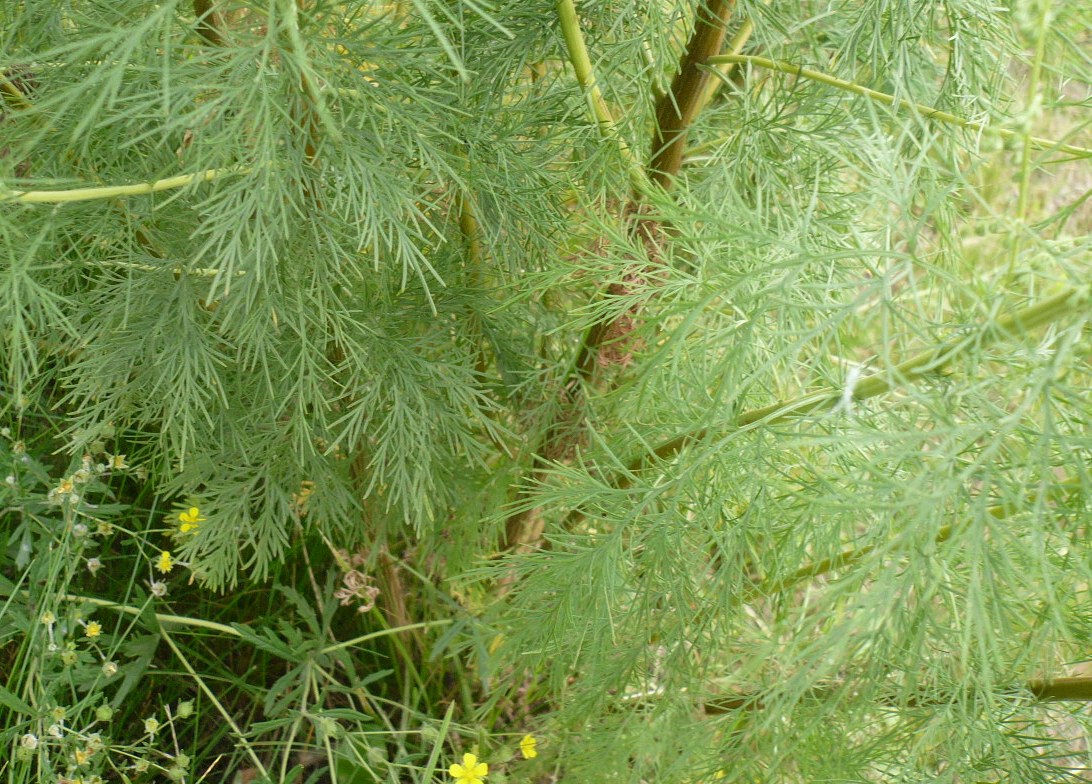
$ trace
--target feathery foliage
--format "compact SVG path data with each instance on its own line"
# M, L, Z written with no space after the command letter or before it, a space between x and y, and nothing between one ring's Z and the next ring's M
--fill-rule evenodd
M0 408L5 466L0 655L11 675L0 699L8 781L104 776L108 781L229 779L236 773L303 782L315 748L337 781L431 781L468 750L491 764L490 781L1074 781L1086 778L1092 642L1090 275L1088 11L1081 2L682 2L498 0L0 3ZM168 747L137 684L159 678L172 734L181 726L176 700L196 699L200 721ZM108 751L87 740L103 703L126 712ZM533 729L543 742L536 761L515 761L515 739ZM88 627L91 610L116 617L101 645ZM175 564L193 579L166 588Z

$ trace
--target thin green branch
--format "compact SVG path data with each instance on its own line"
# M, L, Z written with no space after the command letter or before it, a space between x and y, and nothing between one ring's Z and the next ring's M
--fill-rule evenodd
M175 265L168 267L109 259L97 261L100 264L145 272L169 272L175 275L185 274L194 277L216 277L223 273L220 268L185 268L180 265ZM247 270L234 270L234 277L240 277L247 274Z
M157 622L161 624L165 623L206 629L237 637L242 635L233 627L199 618L160 613L154 613ZM94 597L72 594L62 594L58 598L68 602L85 603L134 616L142 616L145 612L146 608L128 605ZM29 592L21 591L23 595L29 597Z
M107 186L51 191L22 191L0 192L0 203L11 201L25 203L65 203L145 194L182 187L195 182L208 182L228 174L246 174L250 169L240 168L224 168L222 169L211 169L191 174L180 175L151 182L128 185ZM33 104L0 72L0 90L17 97L24 108L33 108Z
M1037 702L1077 701L1081 702L1092 701L1092 676L1075 676L1045 679L1032 679L1016 687L1032 694ZM742 710L751 711L763 711L770 707L758 693L742 693L707 700L702 707L705 716L717 716ZM895 707L917 707L940 706L949 704L952 700L939 697L881 700L880 705ZM819 686L809 691L806 697L812 700L829 699L835 695L835 688Z
M881 545L867 545L845 550L837 555L803 566L784 578L771 582L756 580L755 594L768 595L782 592L802 582L857 563L876 551ZM990 506L985 513L1000 520L1024 508L1011 502ZM1046 494L1049 498L1080 488L1080 481L1072 478L1057 483L1049 487ZM952 524L939 527L933 541L938 544L945 542L950 538L954 529ZM1027 499L1034 499L1039 491L1027 493Z
M165 629L160 629L160 634L175 655L184 669L188 672L200 689L211 702L233 732L237 741L243 746L255 767L261 772L263 778L268 780L268 772L263 765L260 759L247 739L247 736L234 720L231 714L192 666L187 658L174 642Z
M583 36L574 0L558 0L556 7L570 60L578 81L586 96L602 137L616 143L628 170L630 185L635 196L649 192L651 185L645 170L637 163L630 148L622 137L600 89ZM534 446L527 477L533 483L539 480L541 470L561 442L574 416L579 416L577 404L582 395L581 385L591 379L599 350L615 321L594 322L585 332L576 356L559 393L561 400L558 412L545 427ZM536 519L535 509L525 509L508 516L502 545L504 549L515 549L538 539L542 534L541 518ZM517 498L526 494L525 488L516 487Z
M583 89L602 136L616 143L623 158L627 165L632 186L637 192L647 189L647 178L636 161L628 145L619 132L609 107L599 86L583 36L575 6L575 0L557 0L557 10L570 61L574 69L577 80Z
M745 63L808 79L875 100L880 103L915 112L928 119L936 120L968 129L997 135L1005 139L1027 139L1027 143L1035 149L1064 152L1079 157L1092 157L1092 149L1032 136L1025 136L1019 132L990 125L984 122L965 119L944 111L903 99L816 71L789 63L751 55L728 54L712 57L705 61L708 66ZM695 146L687 151L687 155L695 155L717 147L725 141L726 137ZM719 71L710 68L710 72L720 75Z
M862 379L850 392L855 402L880 395L930 373L939 371L966 353L969 348L989 345L1009 335L1026 333L1033 329L1089 307L1092 302L1088 285L1078 288L1070 288L1043 301L1005 316L980 331L920 353L901 363ZM628 470L633 473L645 467L654 459L667 460L689 445L707 438L723 438L734 432L756 425L767 425L833 408L844 398L845 390L831 388L742 413L718 432L705 428L682 434L663 443L629 465ZM624 487L630 483L626 480L618 485Z
M1039 6L1038 28L1034 53L1027 86L1028 104L1025 109L1028 114L1033 116L1041 100L1041 86L1042 72L1050 13L1050 3ZM1015 221L1017 226L1023 225L1027 218L1029 202L1032 167L1032 141L1030 136L1024 135L1020 155L1020 173ZM1020 233L1014 233L1011 237L1007 275L1011 278L1015 270L1021 244L1018 240Z
M207 182L232 174L245 174L249 169L230 168L210 169L196 173L179 175L147 183L143 183L60 190L19 191L0 193L0 202L43 203L65 203L148 194L187 186L193 183Z
M320 120L328 136L336 143L342 143L343 137L328 109L320 87L321 83L314 70L307 55L307 47L301 35L299 24L299 10L296 0L283 0L285 28L287 33L286 52L291 55L299 72L299 81L301 90L307 98L308 104L304 126L308 134L306 153L309 160L313 161L316 157L315 140L315 123L311 113Z
M439 627L453 623L453 619L440 619L435 621L419 622L381 630L360 636L349 640L328 645L322 649L320 653L327 654L358 645L381 637L393 635L399 633Z
M331 644L321 649L324 654L351 647L374 639L399 633L443 626L453 623L451 619L442 619L434 621L421 622L377 631L348 640ZM213 631L238 638L242 637L241 632L235 627L199 618L155 612L154 617L158 623L185 626ZM62 600L77 603L84 603L138 617L146 613L146 608L123 604L95 597L72 594L63 594L58 597ZM20 590L21 594L29 599L29 592Z

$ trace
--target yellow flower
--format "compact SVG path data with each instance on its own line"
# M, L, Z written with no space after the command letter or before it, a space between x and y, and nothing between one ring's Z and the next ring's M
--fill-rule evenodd
M202 516L198 507L190 507L189 509L178 514L178 518L180 522L179 532L183 534L189 533L197 530L200 523L206 521L206 518Z
M519 745L521 753L525 759L531 759L537 756L537 749L536 751L537 742L536 738L529 734L522 738Z
M100 623L96 621L88 621L85 627L85 636L90 639L94 639L101 635L102 631L102 628Z
M72 493L74 486L72 481L66 478L61 480L55 491L57 495L68 495Z
M174 565L173 557L169 551L162 551L156 563L156 569L164 574L168 573L173 569Z
M130 468L126 461L126 456L123 454L112 455L107 452L107 456L109 467L114 470L124 470Z
M463 757L463 763L450 765L449 774L460 784L483 784L484 778L488 772L488 764L478 762L476 755L467 752Z
M296 513L301 517L306 516L308 503L311 496L315 490L315 483L310 480L302 480L299 493L293 493L291 497Z

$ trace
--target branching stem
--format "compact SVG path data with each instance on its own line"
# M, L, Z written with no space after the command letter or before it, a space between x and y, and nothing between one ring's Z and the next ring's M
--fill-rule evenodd
M1041 83L1047 33L1051 11L1051 3L1039 4L1038 28L1027 88L1028 104L1025 110L1028 114L1027 122L1032 120L1041 99ZM1027 220L1032 168L1031 150L1033 146L1032 137L1024 134L1021 147L1018 198L1015 217L1017 227ZM1007 273L1011 277L1015 270L1021 244L1018 240L1018 234L1013 234L1010 243L1009 263Z
M757 581L756 594L769 595L782 592L802 582L828 574L833 571L858 563L878 549L878 545L867 545L843 551L837 555L807 564L784 578L769 582ZM1003 519L1022 508L1011 503L993 505L986 510L986 514L997 519ZM1078 481L1071 479L1056 483L1047 489L1046 494L1052 497L1079 489L1080 485ZM934 543L940 544L948 540L954 531L953 525L944 525L939 528L934 537ZM1038 494L1037 490L1027 495L1029 499Z
M558 0L557 7L570 58L579 82L586 92L603 137L615 140L629 168L633 197L625 212L631 234L644 245L650 258L657 257L662 234L658 222L642 217L642 199L653 188L669 189L681 165L686 132L704 104L708 74L702 70L702 63L722 48L725 26L735 0L715 0L699 6L693 32L680 61L679 71L670 88L658 101L654 139L647 171L636 164L629 148L621 138L597 82L576 12L574 0ZM573 417L580 417L579 406L583 393L583 386L593 380L603 347L609 342L623 342L632 327L632 314L628 312L618 316L597 321L586 330L570 371L563 382L558 412L546 426L532 456L529 477L532 482L538 481L550 455L567 436L566 429ZM543 522L532 507L508 516L504 545L511 550L541 537ZM622 295L641 280L650 264L636 262L632 273L598 293L598 297Z
M944 111L862 86L827 74L790 63L752 55L729 54L710 57L705 63L710 66L734 63L739 64L745 63L804 78L869 98L881 103L920 114L924 118L944 122L971 130L997 135L1005 139L1025 138L1022 134L1009 129L999 128L980 121L968 120ZM1092 149L1028 135L1026 139L1031 148L1063 152L1082 158L1092 156ZM687 155L693 155L713 149L723 143L723 138L698 145L687 151ZM721 74L717 71L710 69L711 73Z
M0 193L0 203L7 201L26 203L65 203L148 194L187 186L193 183L208 182L229 175L247 174L250 169L227 168L220 168L166 178L147 183L130 184L50 191L29 191Z
M577 80L586 95L602 136L615 142L628 167L631 184L637 192L646 189L646 178L627 144L618 131L614 118L599 86L583 36L575 6L575 0L557 0L557 10L570 61L574 69Z
M862 379L853 390L853 400L863 400L880 395L930 373L941 370L974 346L981 347L1013 334L1023 334L1033 329L1089 307L1090 293L1087 287L1068 289L1043 301L1005 316L978 332L922 352L901 363ZM828 389L742 413L723 429L715 432L705 428L685 433L661 444L629 465L628 470L634 472L648 466L654 459L668 460L688 445L710 438L725 438L740 430L757 425L767 425L833 408L843 399L844 390ZM625 479L619 486L629 485Z
M1078 701L1083 702L1092 701L1092 677L1084 676L1044 679L1032 679L1018 687L1032 694L1037 702ZM709 700L702 707L706 716L717 716L742 710L753 711L762 711L770 707L759 694L738 694ZM897 703L889 700L880 704L894 707L913 707L942 706L950 701L936 696L935 698L900 699ZM834 696L834 689L827 687L817 687L807 693L807 697L813 700L827 699Z

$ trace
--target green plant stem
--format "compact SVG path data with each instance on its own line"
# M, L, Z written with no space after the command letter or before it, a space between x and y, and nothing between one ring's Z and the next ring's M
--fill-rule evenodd
M630 168L633 196L626 210L631 222L629 230L646 248L650 257L659 256L660 227L657 222L641 218L641 198L649 193L650 186L669 190L682 163L685 138L691 124L704 104L708 76L701 65L722 46L726 24L735 0L714 0L709 6L701 5L698 9L692 34L680 60L679 70L669 89L657 102L654 137L647 170L638 167L621 138L619 143ZM578 352L560 390L561 402L558 414L547 424L534 448L527 477L532 484L541 480L543 469L558 446L566 437L566 431L582 399L584 385L593 379L602 347L609 340L623 340L625 335L616 332L617 318L594 322L583 335ZM617 129L597 84L580 28L573 0L559 0L557 7L571 60L579 82L588 94L601 131L606 136L617 138ZM506 520L504 548L511 550L540 539L544 521L532 506L510 515ZM626 293L626 284L612 284L596 294L598 298ZM526 494L525 488L517 491L517 501Z
M160 613L154 613L157 622L171 624L208 629L239 638L240 633L230 626L198 618ZM119 603L94 597L71 594L64 594L59 597L66 601L90 604L107 609L111 609L128 615L139 616L145 612L144 608Z
M214 706L232 730L236 739L243 747L254 765L261 772L263 779L268 779L268 772L246 738L244 733L210 688L206 684L203 679L193 668L185 656L164 629L160 629L160 635L171 649L180 663L187 671L201 690Z
M459 208L459 226L464 239L469 260L476 275L480 270L480 266L483 262L484 258L480 226L475 214L472 197L468 191L457 195L457 201Z
M839 554L802 567L786 577L772 582L767 582L756 579L755 593L765 595L783 592L799 583L857 563L878 549L879 545L868 545L846 550ZM1023 508L1010 502L991 506L986 510L986 514L1000 520ZM1050 486L1046 493L1051 496L1060 494L1080 488L1080 481L1071 478ZM940 527L934 537L934 542L938 544L945 542L951 537L954 529L953 525L945 525ZM1039 491L1027 494L1026 499L1033 499Z
M375 639L400 633L444 626L452 623L452 619L441 619L436 621L422 622L384 629L324 647L321 652L327 654L357 645Z
M207 170L139 184L46 191L0 192L0 203L7 201L26 203L62 203L111 198L152 193L186 186L194 182L208 182L228 174L246 174L250 169L223 168ZM33 108L33 105L25 95L0 72L0 91L7 93L16 99L23 108Z
M997 135L1006 139L1023 138L1031 148L1063 152L1079 157L1092 157L1092 149L1032 136L1025 136L1013 130L995 127L983 122L964 119L947 112L884 93L823 73L789 63L758 56L731 54L712 57L705 61L707 65L740 64L749 64L804 78L872 99L878 102L905 110L913 111L928 119L936 120L968 129ZM723 144L727 136L692 147L686 155L696 155ZM715 74L719 71L709 69Z
M435 621L423 622L385 629L326 646L322 649L322 653L330 653L357 645L371 640L404 632L448 625L454 621L450 619L441 619ZM171 624L211 630L234 637L242 637L238 629L231 626L203 619L157 612L153 614L159 624ZM65 601L89 604L106 609L111 609L128 615L139 616L145 612L145 608L123 604L99 598L72 594L62 594L58 598ZM19 591L24 595L29 599L29 592Z
M628 145L618 131L615 121L599 86L583 36L575 6L575 0L557 0L557 11L570 60L578 82L584 91L602 136L615 142L628 168L632 187L639 192L647 189L647 178L636 161Z
M1039 7L1040 12L1037 38L1029 76L1027 89L1028 101L1026 122L1030 124L1034 119L1040 97L1040 89L1048 23L1052 5L1048 2ZM1030 136L1024 134L1021 148L1019 185L1015 221L1017 227L1023 225L1027 219L1032 167L1031 151L1032 145ZM1011 278L1015 269L1021 244L1018 240L1019 232L1014 232L1011 236L1007 276Z
M619 133L613 117L600 89L583 36L574 0L558 0L556 7L569 58L578 82L586 95L602 136L616 143L628 170L630 185L634 194L648 193L652 186L646 172L636 161L631 150ZM533 483L540 478L540 471L547 461L551 450L570 421L582 395L581 386L591 378L599 348L609 332L612 322L600 321L591 325L583 335L579 349L559 392L562 399L558 414L547 423L532 450L530 464L524 476ZM537 539L542 535L540 526L532 523L534 508L508 515L502 548L512 550ZM516 497L524 495L525 489L516 487Z
M747 596L758 595L767 596L787 590L799 583L857 563L879 548L875 544L846 550L836 556L805 565L788 576L773 582L756 581L753 588L747 592ZM1063 677L1030 680L1022 687L1033 694L1038 701L1092 701L1092 677ZM740 694L708 701L704 707L706 715L716 715L742 709L761 710L765 707L759 695ZM1002 519L1023 508L1023 505L1010 502L989 507L985 512L996 519ZM1052 486L1048 491L1051 496L1082 487L1078 479L1072 478ZM939 544L949 539L955 529L951 524L939 528L933 540ZM820 688L811 693L812 698L822 698L828 690ZM911 701L907 704L916 705L939 704L939 701ZM1034 497L1033 491L1025 497Z
M1049 679L1037 679L1028 682L1025 687L1041 701L1092 701L1092 677L1084 676L1074 676Z
M1083 702L1092 701L1092 676L1076 676L1045 679L1032 679L1017 687L1032 694L1038 702L1051 702L1068 701ZM702 707L705 716L717 716L742 710L761 711L770 708L758 693L741 693L707 700ZM885 699L879 704L894 707L914 707L943 706L951 702L940 697L920 699L914 698L900 700L896 703ZM819 686L807 692L806 697L812 700L830 699L834 694L834 688Z
M98 263L110 266L147 272L169 272L176 275L184 273L196 277L215 277L221 274L221 270L217 268L192 268L186 269L178 265L168 267L156 266L147 264L114 260L99 260ZM233 276L238 277L247 274L247 270L235 270Z
M317 154L316 142L317 125L316 118L320 120L329 138L336 143L342 142L343 138L329 111L318 85L319 81L308 59L306 45L301 36L299 24L299 10L296 0L282 0L284 24L287 34L286 52L292 56L299 71L299 82L301 91L306 97L307 105L301 123L307 136L305 152L309 161L314 161Z
M1012 334L1021 334L1089 307L1091 291L1086 287L1069 288L1052 297L1003 317L979 332L922 352L901 363L862 379L852 390L852 400L859 401L880 395L930 373L939 371L964 354L969 347L987 345ZM652 452L630 463L627 470L634 472L646 467L653 458L666 461L688 445L710 437L723 438L734 432L756 425L768 425L835 407L843 398L844 390L831 388L742 413L727 426L717 431L704 428L679 435L655 447ZM620 488L630 483L626 479Z
M175 176L146 183L130 184L50 191L23 191L0 193L0 203L8 201L26 203L65 203L148 194L187 186L193 183L207 182L232 174L246 174L250 169L222 168Z

